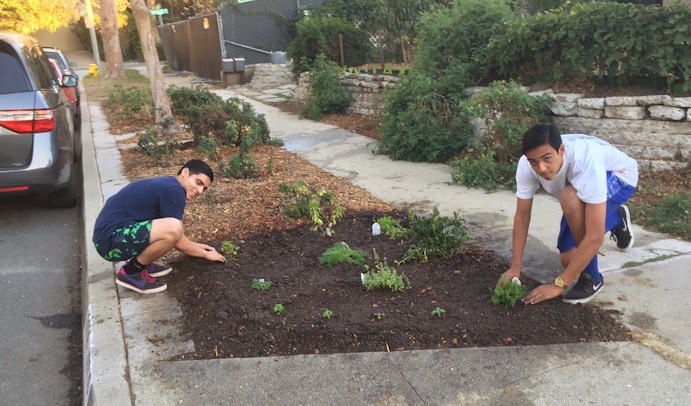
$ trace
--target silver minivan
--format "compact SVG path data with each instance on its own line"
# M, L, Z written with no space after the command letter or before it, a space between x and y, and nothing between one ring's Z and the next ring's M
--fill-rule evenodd
M72 207L77 204L76 163L80 157L81 141L75 133L73 113L63 87L76 87L77 77L70 75L64 75L60 84L41 48L33 38L15 33L0 32L0 195L41 193L47 195L49 204L53 207Z

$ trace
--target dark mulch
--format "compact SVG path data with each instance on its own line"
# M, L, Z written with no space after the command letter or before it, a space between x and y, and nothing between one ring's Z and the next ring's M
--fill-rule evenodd
M371 253L373 249L391 265L403 255L404 247L385 236L371 237L372 220L382 216L373 212L348 213L335 227L336 236L329 238L305 225L296 228L258 233L234 244L241 246L237 259L224 265L187 257L173 263L174 271L168 278L170 294L175 295L183 310L182 334L194 341L196 352L182 357L196 359L303 354L525 345L628 340L628 332L618 319L618 314L591 304L574 306L555 300L532 306L519 305L512 309L490 304L490 290L509 265L477 244L471 244L449 260L438 259L425 263L408 263L398 267L398 272L409 276L413 288L404 293L364 290L360 280L361 267L340 265L328 268L319 264L318 257L336 242L345 241L352 248L359 248ZM275 285L264 293L250 288L254 278L269 280ZM277 303L284 304L285 312L277 316L272 310ZM444 317L433 317L431 313L438 306L446 311ZM523 281L530 289L538 285L525 277ZM333 319L321 317L326 309L333 312ZM214 243L220 248L221 240ZM375 313L383 314L380 320Z

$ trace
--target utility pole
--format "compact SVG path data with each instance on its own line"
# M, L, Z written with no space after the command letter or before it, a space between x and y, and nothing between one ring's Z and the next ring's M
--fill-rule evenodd
M100 53L98 48L98 44L96 36L94 20L91 0L85 0L86 11L85 26L89 29L90 35L90 39L93 53L96 65L100 68L101 66L101 62Z

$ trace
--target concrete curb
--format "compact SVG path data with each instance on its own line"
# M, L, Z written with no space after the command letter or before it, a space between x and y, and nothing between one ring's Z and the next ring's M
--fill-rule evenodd
M91 122L91 114L82 83L80 82L82 122L82 149L83 203L82 207L83 243L81 248L82 264L83 348L83 405L133 405L131 390L128 378L128 365L117 291L114 287L113 278L114 273L113 264L102 259L91 243L94 223L103 205L103 198L93 138L94 134Z

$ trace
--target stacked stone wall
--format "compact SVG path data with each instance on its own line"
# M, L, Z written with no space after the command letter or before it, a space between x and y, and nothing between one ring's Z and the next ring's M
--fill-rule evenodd
M291 84L295 82L293 73L289 64L257 64L253 66L253 73L249 86L251 89L259 91L273 88L277 88L284 85Z
M547 94L554 98L555 102L552 108L553 122L560 127L563 133L581 133L595 135L613 144L637 160L641 170L658 170L683 168L691 163L691 97L674 98L668 95L658 95L592 98L579 94L554 93L550 90L532 94ZM384 90L394 86L399 78L385 75L352 74L344 73L341 80L341 87L353 96L354 101L349 112L366 115L380 115L384 102ZM294 97L298 100L306 99L309 73L301 75ZM468 88L469 93L477 92L483 88Z

